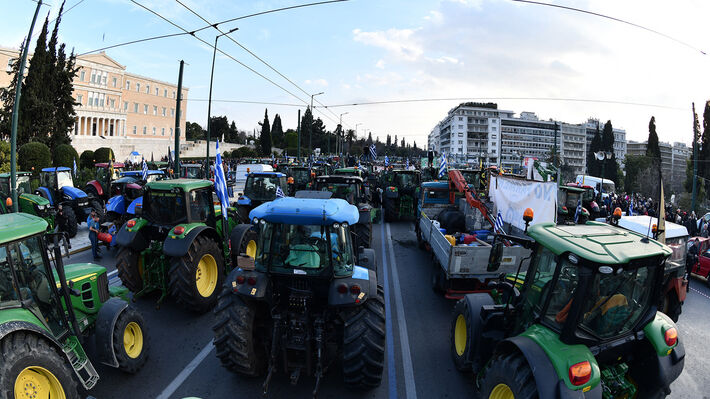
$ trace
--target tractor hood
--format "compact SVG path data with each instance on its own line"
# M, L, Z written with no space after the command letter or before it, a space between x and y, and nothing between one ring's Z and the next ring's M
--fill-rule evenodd
M106 205L106 212L114 212L120 214L125 214L125 201L123 195L117 195L109 199Z
M126 210L126 214L127 213L134 215L136 214L136 207L142 207L143 197L141 196L132 201L131 203Z
M107 270L102 266L90 263L79 263L75 264L65 265L65 273L67 281L72 280L76 283L87 278L94 277L98 276L99 274L103 273Z
M359 213L357 207L350 205L347 201L340 199L312 199L284 197L263 204L252 210L249 215L250 220L255 218L264 219L268 222L273 223L285 223L299 225L327 225L346 222L353 225L359 221Z
M62 186L62 192L67 195L74 199L84 198L88 195L83 191L75 187L68 186L64 186L63 188Z

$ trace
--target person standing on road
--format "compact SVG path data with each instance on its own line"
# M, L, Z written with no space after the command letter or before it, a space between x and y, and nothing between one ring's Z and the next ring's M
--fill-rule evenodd
M93 257L95 261L100 260L101 257L98 251L98 237L99 229L100 225L98 216L94 209L92 210L89 219L87 220L89 229L89 237L91 244Z

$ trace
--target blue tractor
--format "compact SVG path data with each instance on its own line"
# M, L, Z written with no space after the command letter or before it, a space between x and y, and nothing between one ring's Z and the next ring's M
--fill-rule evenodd
M295 385L302 373L315 377L314 398L326 368L338 364L342 366L342 376L345 384L356 389L371 389L380 385L383 371L385 340L385 311L382 286L378 283L375 252L371 248L354 250L350 227L359 221L358 208L341 199L294 198L287 197L267 202L252 210L249 216L258 238L253 248L246 247L249 259L232 253L233 263L237 266L226 279L215 310L216 323L214 327L216 353L224 366L230 370L248 376L265 376L264 394L274 373L284 372ZM232 232L231 248L241 248L242 236ZM240 225L232 231L239 232L245 225Z
M100 218L103 218L103 207L99 199L88 195L80 189L74 187L71 168L65 167L51 167L42 169L40 173L40 186L34 193L47 199L57 212L57 223L60 230L68 233L69 237L73 237L77 234L78 224L86 220L92 209L98 213Z
M245 184L243 194L238 197L237 204L237 212L239 217L240 223L249 223L249 211L266 202L271 201L277 198L277 186L285 196L288 191L287 178L285 174L278 172L254 172L248 174Z

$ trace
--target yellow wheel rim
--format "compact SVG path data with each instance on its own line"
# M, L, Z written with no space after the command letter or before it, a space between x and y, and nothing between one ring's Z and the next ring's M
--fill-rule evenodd
M246 255L254 259L256 254L256 244L254 240L250 240L246 248Z
M489 399L514 399L514 395L510 387L503 383L500 383L494 387L489 396Z
M463 314L458 314L456 321L454 335L454 341L456 351L458 356L462 356L466 350L467 338L467 333L466 322Z
M218 276L218 267L215 258L209 254L205 254L199 262L196 271L196 286L200 295L204 297L210 297L216 289Z
M59 381L53 373L43 367L35 366L31 366L22 370L16 379L14 390L14 397L17 399L21 398L48 399L62 399L66 398L64 391Z
M143 344L143 336L141 327L135 322L129 322L124 331L123 338L124 349L127 355L131 358L135 358L139 357L142 352Z

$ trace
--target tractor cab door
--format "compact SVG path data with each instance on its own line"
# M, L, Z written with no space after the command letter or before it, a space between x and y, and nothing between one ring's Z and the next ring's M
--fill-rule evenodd
M57 184L56 174L52 172L42 172L40 175L40 186L45 187L49 189L50 195L54 198L51 198L52 202L56 204L62 195L58 193Z
M188 195L189 196L188 203L190 215L189 216L190 222L201 222L206 224L211 227L216 228L216 219L214 207L214 203L212 197L212 192L210 188L192 190Z
M36 316L38 320L42 321L55 337L61 337L70 331L70 326L65 316L63 305L72 305L62 303L57 290L54 276L41 239L41 235L37 235L0 247L0 263L4 268L9 266L14 278L13 284L16 290L10 294L6 293L1 293L3 302L6 298L13 298L19 302L23 308L27 309ZM7 277L7 273L3 273L3 277Z

